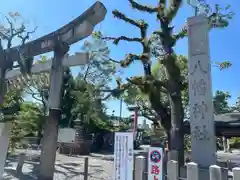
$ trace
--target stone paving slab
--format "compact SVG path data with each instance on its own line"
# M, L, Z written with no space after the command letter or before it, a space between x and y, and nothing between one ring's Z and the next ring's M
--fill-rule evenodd
M84 162L84 157L80 157L76 156L77 157L61 155L57 153L55 170L54 179L57 180L83 180ZM39 158L40 151L32 150L16 150L17 154L24 152L29 156L28 161L24 164L23 169L24 176L18 179L16 173L17 159L11 159L13 160L8 159L5 167L4 180L32 180L36 179L36 169L38 165L38 162L32 160ZM96 153L92 153L89 157L89 175L88 180L111 180L113 171L113 155L109 154L105 155ZM237 152L230 153L218 152L217 154L219 162L229 160L238 164L240 164L240 155L239 151L235 151ZM136 155L140 152L136 151L135 153Z
M73 157L62 155L57 154L55 166L55 169L54 180L83 180L84 164L84 157ZM113 162L111 161L105 160L98 158L93 157L89 157L89 173L88 180L111 180L112 178L113 166ZM38 162L27 161L24 165L23 168L23 174L25 174L21 177L17 177L16 172L17 162L8 160L5 167L4 180L33 180L37 179L36 176L36 167L38 166Z

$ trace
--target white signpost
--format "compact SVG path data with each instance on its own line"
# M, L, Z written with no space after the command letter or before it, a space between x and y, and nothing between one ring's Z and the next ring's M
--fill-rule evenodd
M195 17L188 18L188 38L189 56L188 65L189 73L188 77L189 83L189 92L190 114L191 141L191 150L192 161L198 163L200 166L207 167L216 163L216 142L213 110L212 93L211 70L211 66L209 48L208 30L209 30L208 20L205 15L193 16Z
M133 180L133 153L134 155L133 148L133 132L116 132L115 134L114 153L114 180Z
M159 147L149 147L148 162L148 180L162 180L164 179L163 168L163 160L164 156L163 151L164 153L163 148Z

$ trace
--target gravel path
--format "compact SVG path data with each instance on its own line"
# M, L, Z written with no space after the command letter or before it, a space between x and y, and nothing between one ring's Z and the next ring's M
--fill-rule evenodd
M63 155L57 154L55 166L54 180L83 180L84 164L84 157L71 157ZM5 172L3 176L5 180L32 180L36 179L36 171L38 164L36 157L37 157L39 153L37 152L33 152L30 155L28 151L27 153L31 159L24 164L22 171L23 171L23 175L21 177L17 177L16 170L17 163L17 159L15 158L11 159L9 158L6 163L5 168ZM101 158L95 157L89 157L89 173L88 180L112 180L113 165L113 161L105 160Z

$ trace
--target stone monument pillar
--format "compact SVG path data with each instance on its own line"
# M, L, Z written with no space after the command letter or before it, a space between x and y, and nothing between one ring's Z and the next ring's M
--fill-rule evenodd
M209 49L209 43L208 32L209 30L207 17L204 15L201 15L188 18L188 54L188 61L189 77L188 75L189 83L189 92L190 114L191 141L192 152L191 153L192 157L192 161L199 164L200 166L207 167L216 163L216 143L215 130L213 110L212 95L211 68L210 56Z
M79 119L77 119L73 122L75 123L74 127L76 130L75 138L75 142L78 146L77 151L76 153L80 155L88 155L90 152L89 141L87 136L83 125L81 120Z

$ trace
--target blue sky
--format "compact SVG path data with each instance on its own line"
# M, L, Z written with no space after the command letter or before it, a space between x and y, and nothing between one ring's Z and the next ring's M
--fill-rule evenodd
M38 31L31 37L34 39L57 29L70 21L74 18L78 16L95 2L95 0L37 0L6 0L8 1L3 1L0 7L0 12L4 14L17 11L24 17L31 27L35 26L39 26ZM212 69L213 91L219 90L228 91L232 96L230 103L235 103L237 96L240 96L240 84L238 80L240 63L239 59L240 48L239 50L240 34L240 13L239 9L240 5L240 1L234 0L230 0L226 1L220 1L221 4L222 2L229 3L236 14L231 22L229 27L223 30L212 30L210 33L210 41L211 61L221 61L228 60L232 62L233 66L229 69L224 71L220 71L215 68ZM139 36L139 30L132 26L118 20L114 19L111 13L112 9L117 9L123 12L133 18L140 19L144 19L150 24L149 33L160 26L154 15L143 14L131 9L131 8L128 4L128 0L102 0L108 11L108 13L104 21L97 26L95 30L101 30L105 35L112 36L126 35L129 36ZM131 43L121 43L117 46L111 45L111 54L112 58L117 60L123 59L125 54L130 52L137 53L141 51L141 47L137 44ZM177 32L186 20L186 18L193 15L193 9L185 3L178 14L174 21L175 29ZM124 76L127 77L142 74L142 65L136 62L126 70L124 70ZM188 56L187 55L187 39L179 41L176 47L176 53ZM108 103L109 113L115 110L115 115L119 115L119 101L112 101ZM77 43L71 47L71 52L79 51L81 47L81 43ZM157 0L139 0L137 1L153 5L157 5ZM123 111L124 116L130 115L124 104ZM73 73L76 75L80 68L73 68ZM219 2L219 0L207 0L212 4Z

